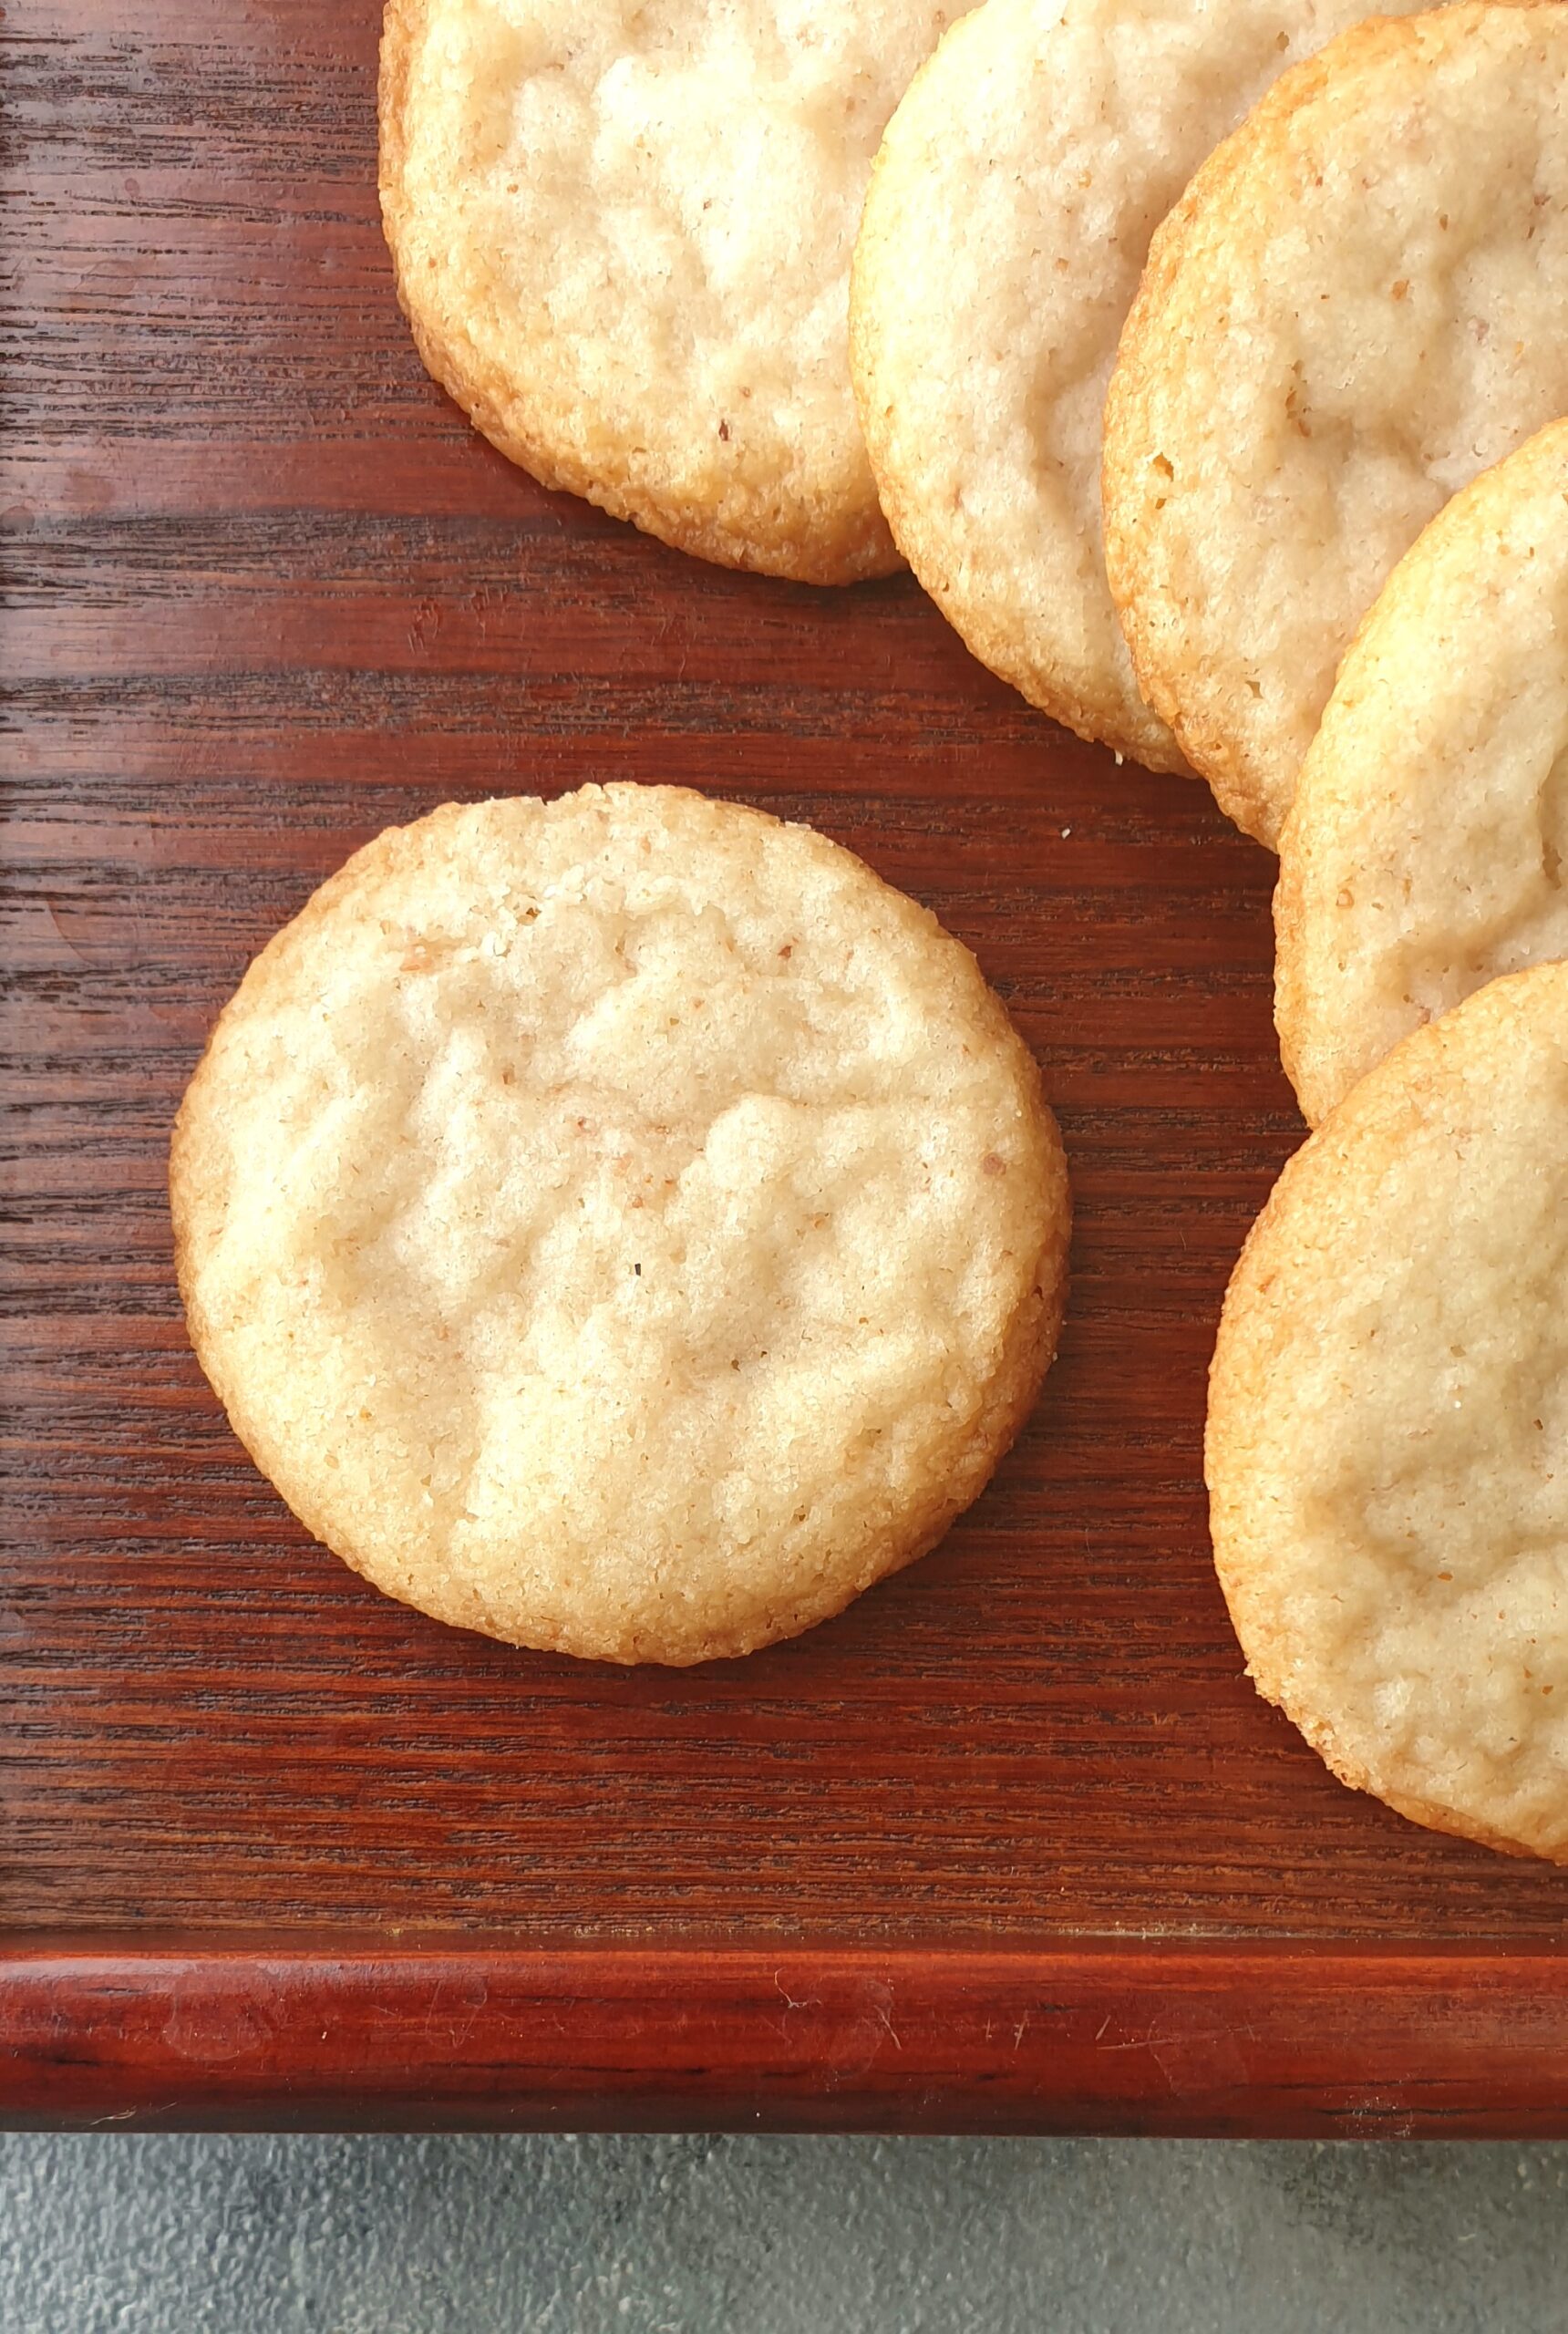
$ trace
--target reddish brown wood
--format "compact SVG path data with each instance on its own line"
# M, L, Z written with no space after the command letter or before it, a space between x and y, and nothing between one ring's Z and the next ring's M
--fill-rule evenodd
M13 2068L0 2122L150 2127L480 2128L1063 2131L1246 2135L1261 2126L1321 2137L1557 2133L1568 2089L1567 1974L1561 1956L1320 1951L1092 1943L1032 1948L676 1947L655 1957L641 1947L539 1950L429 1942L421 1952L325 1940L283 1949L257 1939L150 1950L53 1941L3 1960Z
M907 578L837 595L721 573L539 490L480 443L422 374L396 307L373 204L375 0L31 0L0 26L7 128L4 308L6 726L4 1574L0 1574L0 1926L15 1947L0 1988L0 2111L18 2119L666 2121L1136 2128L1568 2130L1568 2023L1556 1962L1568 1878L1423 1833L1341 1789L1247 1687L1207 1556L1199 1453L1204 1367L1226 1273L1274 1172L1300 1136L1269 1027L1269 865L1190 784L1148 777L1062 737L973 664ZM934 1556L796 1646L681 1676L608 1673L450 1634L381 1600L307 1542L237 1449L184 1345L161 1186L168 1124L209 1022L253 951L359 840L446 799L614 775L681 779L815 821L933 905L976 950L1042 1059L1072 1158L1079 1222L1067 1344L1037 1419L985 1498ZM440 1986L484 1983L469 2062L443 2073ZM872 1984L892 1988L899 2042L842 2074ZM277 2001L266 2048L228 2051L255 2001ZM769 2000L763 1970L832 2008L796 2015Z

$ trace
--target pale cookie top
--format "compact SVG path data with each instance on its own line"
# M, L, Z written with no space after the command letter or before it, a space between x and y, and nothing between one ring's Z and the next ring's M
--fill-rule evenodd
M1283 832L1277 899L1276 1013L1285 1063L1309 1121L1316 1123L1399 1038L1499 975L1568 954L1568 423L1552 425L1448 504L1395 570L1346 658Z
M855 255L851 342L863 429L898 547L975 654L1053 717L1156 769L1187 767L1167 726L1142 704L1105 578L1100 513L1101 414L1120 328L1136 293L1150 236L1203 159L1280 72L1366 14L1359 0L991 0L949 32L892 115L874 171Z
M1285 1170L1243 1253L1227 1298L1212 1377L1206 1460L1217 1565L1254 1683L1290 1715L1341 1779L1439 1828L1568 1861L1568 967L1552 965L1501 979L1405 1041L1365 1079Z
M492 441L549 485L569 489L683 548L720 562L820 583L842 583L897 567L855 418L847 353L848 265L871 162L895 100L964 1L726 0L387 0L382 55L380 191L402 297L426 363Z
M1397 560L1453 491L1568 408L1568 7L1542 0L1532 5L1459 5L1413 18L1367 22L1286 75L1204 166L1155 242L1108 396L1104 479L1109 573L1143 689L1236 822L1273 845L1344 649Z
M447 1620L524 1643L623 1661L734 1654L806 1627L930 1544L982 1485L1022 1420L1055 1346L1068 1229L1065 1168L1034 1065L967 951L849 853L806 830L676 790L620 786L441 811L362 850L256 960L222 1018L181 1113L170 1172L181 1277L196 1348L242 1439L309 1528L384 1589Z

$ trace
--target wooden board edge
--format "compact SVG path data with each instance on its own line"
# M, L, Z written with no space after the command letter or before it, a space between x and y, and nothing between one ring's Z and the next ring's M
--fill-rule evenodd
M159 1942L16 1936L0 1943L0 2127L78 2129L741 2131L1233 2136L1537 2138L1568 2136L1568 1954L1489 1949L1076 1941L1041 1947L581 1947L561 1949L479 1939Z

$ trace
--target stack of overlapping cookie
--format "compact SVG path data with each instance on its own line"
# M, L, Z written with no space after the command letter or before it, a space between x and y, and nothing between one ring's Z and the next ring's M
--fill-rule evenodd
M1568 903L1559 862L1568 738L1568 10L1469 5L1355 29L1278 84L1200 173L1158 238L1123 339L1106 415L1105 501L1109 577L1142 685L1237 822L1279 847L1277 1013L1285 1063L1317 1133L1286 1172L1250 1240L1229 1292L1212 1372L1206 1456L1217 1564L1253 1675L1343 1776L1425 1822L1506 1846L1568 1857Z
M1568 8L1479 5L1353 24L1361 10L1260 1L1204 10L992 0L953 33L895 114L872 179L855 266L854 360L867 439L895 537L975 651L1057 718L1156 767L1200 770L1236 823L1279 849L1278 1017L1286 1064L1318 1133L1289 1168L1250 1240L1228 1297L1212 1376L1206 1454L1217 1564L1252 1673L1343 1776L1425 1822L1502 1845L1568 1858L1568 972L1563 852L1568 800Z
M1285 1061L1317 1132L1285 1173L1236 1271L1215 1358L1207 1450L1218 1565L1253 1674L1342 1774L1431 1824L1568 1859L1568 978L1559 770L1567 742L1568 413L1568 8L1558 0L1476 0L1363 22L1361 0L998 0L979 7L388 0L382 76L382 200L403 301L428 367L511 457L690 552L828 584L911 565L975 654L1058 720L1157 769L1199 771L1239 825L1281 851L1278 1000ZM443 813L362 853L253 967L186 1101L173 1179L183 1279L198 1348L248 1443L313 1529L392 1593L496 1635L626 1660L734 1652L807 1625L936 1537L1016 1430L1055 1346L1068 1211L1059 1147L1029 1061L966 955L917 911L820 840L684 795L618 790Z

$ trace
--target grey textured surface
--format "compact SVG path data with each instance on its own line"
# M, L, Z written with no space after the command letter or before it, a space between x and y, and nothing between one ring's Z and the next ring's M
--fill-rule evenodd
M111 2136L81 2138L0 2137L0 2326L9 2334L1527 2334L1568 2324L1568 2147L635 2139L208 2139Z

